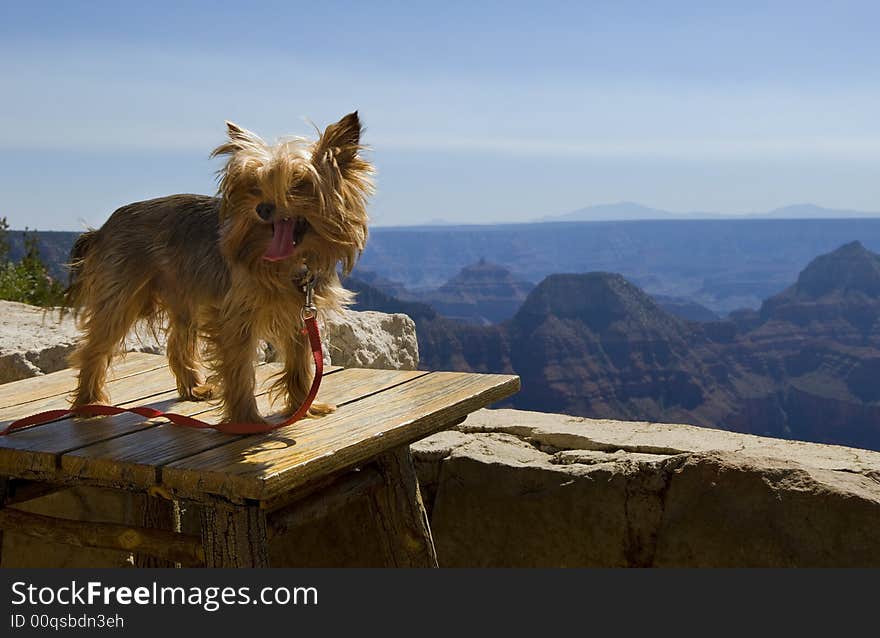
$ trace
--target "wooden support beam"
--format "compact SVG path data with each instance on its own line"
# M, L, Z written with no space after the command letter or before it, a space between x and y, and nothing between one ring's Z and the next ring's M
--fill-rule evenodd
M215 501L202 504L201 519L202 539L205 555L205 563L207 567L227 568L237 567L269 567L267 520L266 512L256 502L240 505Z
M204 553L198 538L163 530L144 529L109 523L101 523L71 520L24 512L11 508L5 508L0 511L0 530L6 530L51 542L84 547L92 547L147 554L169 562L178 562L185 567L204 564Z
M9 492L7 496L6 505L13 505L18 504L46 496L64 490L70 489L70 486L22 479L10 479L10 483Z
M347 469L330 474L315 481L311 481L294 490L288 491L269 499L259 501L261 509L265 510L270 517L276 511L283 509L294 503L316 494L320 493L334 484L342 477L352 470L348 467Z
M437 558L429 523L421 497L410 451L407 444L377 457L378 468L383 476L384 486L372 496L385 549L388 566L399 567L438 567Z
M322 519L349 503L358 499L367 497L384 485L384 478L375 467L369 466L361 470L350 472L325 489L297 500L282 508L268 514L268 535L270 539L283 533L300 524Z
M152 530L163 530L180 533L181 529L180 509L176 501L166 499L162 497L148 494L138 494L134 496L136 509L141 511L141 524L144 528ZM135 556L135 566L141 568L173 568L177 566L175 561L164 560L146 553L138 552Z

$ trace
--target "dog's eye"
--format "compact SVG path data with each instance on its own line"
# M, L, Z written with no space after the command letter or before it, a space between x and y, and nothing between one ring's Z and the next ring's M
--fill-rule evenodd
M259 217L265 221L269 220L273 214L275 210L275 205L271 203L266 202L262 202L256 206L256 211Z
M249 189L249 194L254 197L258 197L256 198L262 197L262 191L260 188L254 187Z

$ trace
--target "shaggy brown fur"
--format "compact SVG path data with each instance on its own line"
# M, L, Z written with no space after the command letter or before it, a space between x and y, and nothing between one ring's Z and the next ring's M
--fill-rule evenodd
M254 361L260 337L272 343L284 359L284 368L272 389L285 398L287 410L295 410L306 397L313 375L308 339L301 334L304 296L301 286L305 271L315 278L315 302L320 311L341 310L352 298L340 285L336 267L350 271L367 242L366 200L372 191L372 166L360 156L361 125L356 111L330 126L314 142L292 137L270 146L254 134L227 121L229 139L211 155L229 157L220 174L219 196L177 195L131 204L115 211L100 229L87 232L76 241L71 254L71 281L66 304L73 309L84 334L71 358L79 371L73 406L109 400L103 387L109 362L136 321L146 318L154 327L167 323L167 355L182 399L203 399L219 393L228 422L262 422L254 396ZM213 373L208 384L202 383L197 366L200 338L205 342L205 362ZM314 404L312 415L330 412L333 406Z

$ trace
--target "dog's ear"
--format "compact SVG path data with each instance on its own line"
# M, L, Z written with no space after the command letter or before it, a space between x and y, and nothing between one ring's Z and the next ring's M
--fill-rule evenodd
M352 166L361 147L360 142L362 127L357 110L327 127L315 145L313 153L313 160L316 164L326 162L335 163L344 175Z
M211 157L223 155L231 155L239 151L258 146L264 146L265 144L261 138L252 132L237 125L230 121L226 121L227 131L229 141L219 146L212 152Z
M326 263L318 270L334 271L340 262L344 272L349 273L365 245L368 233L367 199L373 192L372 176L374 167L360 154L362 127L356 110L327 127L313 146L311 162L316 172L315 186L318 190L318 201L320 213L309 218L309 222L321 237L344 250L341 255L329 253L333 263Z

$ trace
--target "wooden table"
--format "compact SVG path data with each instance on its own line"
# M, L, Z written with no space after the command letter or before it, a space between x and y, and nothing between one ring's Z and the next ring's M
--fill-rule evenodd
M409 444L463 420L467 414L518 391L520 378L508 375L329 368L317 400L338 405L337 412L321 418L304 420L266 435L238 436L180 427L130 414L92 419L65 419L0 437L0 546L4 529L73 545L118 549L135 553L137 564L232 567L268 566L268 539L298 522L319 517L354 498L369 498L382 534L388 566L436 566L436 557L409 450ZM215 403L178 401L175 383L163 356L132 353L115 365L108 387L115 405L146 405L215 421L220 417ZM142 526L75 521L23 512L14 504L74 485L110 487L139 494L144 501ZM76 371L66 370L0 386L0 428L18 418L45 410L66 407ZM201 535L180 533L179 503L196 504L201 512ZM268 378L280 369L276 363L256 367L260 410L272 412L266 392Z

